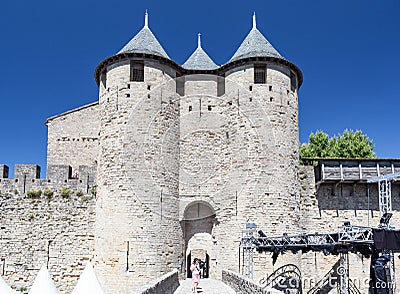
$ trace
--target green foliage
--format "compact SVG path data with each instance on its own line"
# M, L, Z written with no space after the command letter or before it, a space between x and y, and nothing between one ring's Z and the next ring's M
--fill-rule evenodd
M89 201L90 197L87 195L86 195L81 199L86 202Z
M22 292L26 292L27 291L27 287L23 286L19 288L19 291Z
M42 191L40 190L28 190L26 193L27 197L30 198L38 198L42 195Z
M13 192L15 195L18 195L19 193L17 189L14 189Z
M34 219L34 214L32 213L31 212L28 216L28 220L30 220L30 221Z
M84 195L85 194L81 191L83 190L78 190L76 193L77 196L80 197Z
M345 130L343 134L339 134L331 138L325 133L322 131L318 131L315 133L310 133L309 142L305 143L300 146L300 157L303 158L375 158L376 156L373 151L374 145L371 139L370 139L360 131Z
M48 198L52 198L54 194L54 192L50 189L45 189L43 192L44 196L46 196Z
M92 186L91 193L94 197L95 195L96 197L97 191L96 186L94 186L93 188Z
M72 192L67 188L63 187L60 192L60 195L64 198L68 198L70 197Z

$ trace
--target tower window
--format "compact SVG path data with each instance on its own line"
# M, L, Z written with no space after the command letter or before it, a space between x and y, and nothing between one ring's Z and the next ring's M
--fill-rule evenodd
M143 82L144 80L144 63L139 61L131 61L130 70L130 81Z
M193 111L192 110L192 106L189 106L189 112Z
M254 83L257 84L265 84L266 82L266 65L254 65Z
M210 105L208 105L208 111L211 111L212 110L212 106Z

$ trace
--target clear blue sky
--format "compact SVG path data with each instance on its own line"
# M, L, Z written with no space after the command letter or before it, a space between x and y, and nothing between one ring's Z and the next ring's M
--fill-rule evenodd
M65 111L97 100L97 87L93 77L94 69L103 59L116 53L143 25L144 10L149 9L149 25L171 58L181 65L196 47L196 34L201 31L203 38L203 47L217 64L224 64L232 55L251 28L251 17L254 10L257 14L258 27L280 53L298 66L303 71L304 81L299 93L299 108L300 142L307 142L310 132L320 129L332 136L346 129L360 129L372 139L376 146L375 151L379 157L400 157L399 117L400 103L399 89L400 71L400 0L360 0L308 1L291 0L269 1L264 0L242 1L166 1L162 0L146 1L122 1L84 0L54 1L2 0L0 12L0 58L1 62L0 83L1 114L0 161L12 167L16 163L37 163L45 169L46 159L47 130L44 124L46 118Z

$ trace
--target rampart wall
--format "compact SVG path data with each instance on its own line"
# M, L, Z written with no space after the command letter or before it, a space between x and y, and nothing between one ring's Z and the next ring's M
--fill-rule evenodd
M8 178L8 167L0 164L0 274L13 288L19 290L23 293L27 293L42 265L46 263L58 288L61 293L70 293L75 285L87 261L93 257L94 248L95 192L95 167L79 166L80 178L74 179L70 178L71 166L48 166L47 179L40 179L40 166L20 164L15 166L14 178Z

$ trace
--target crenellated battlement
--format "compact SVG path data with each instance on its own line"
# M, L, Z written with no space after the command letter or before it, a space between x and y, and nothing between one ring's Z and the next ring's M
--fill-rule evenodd
M68 189L71 193L86 194L91 194L96 185L96 166L79 166L78 172L72 173L72 167L68 165L49 165L47 168L47 174L46 178L40 178L40 174L41 166L34 164L16 164L14 170L14 177L9 179L9 166L0 163L0 194L27 194L28 191L39 191L49 190L54 193L58 193L62 190Z

